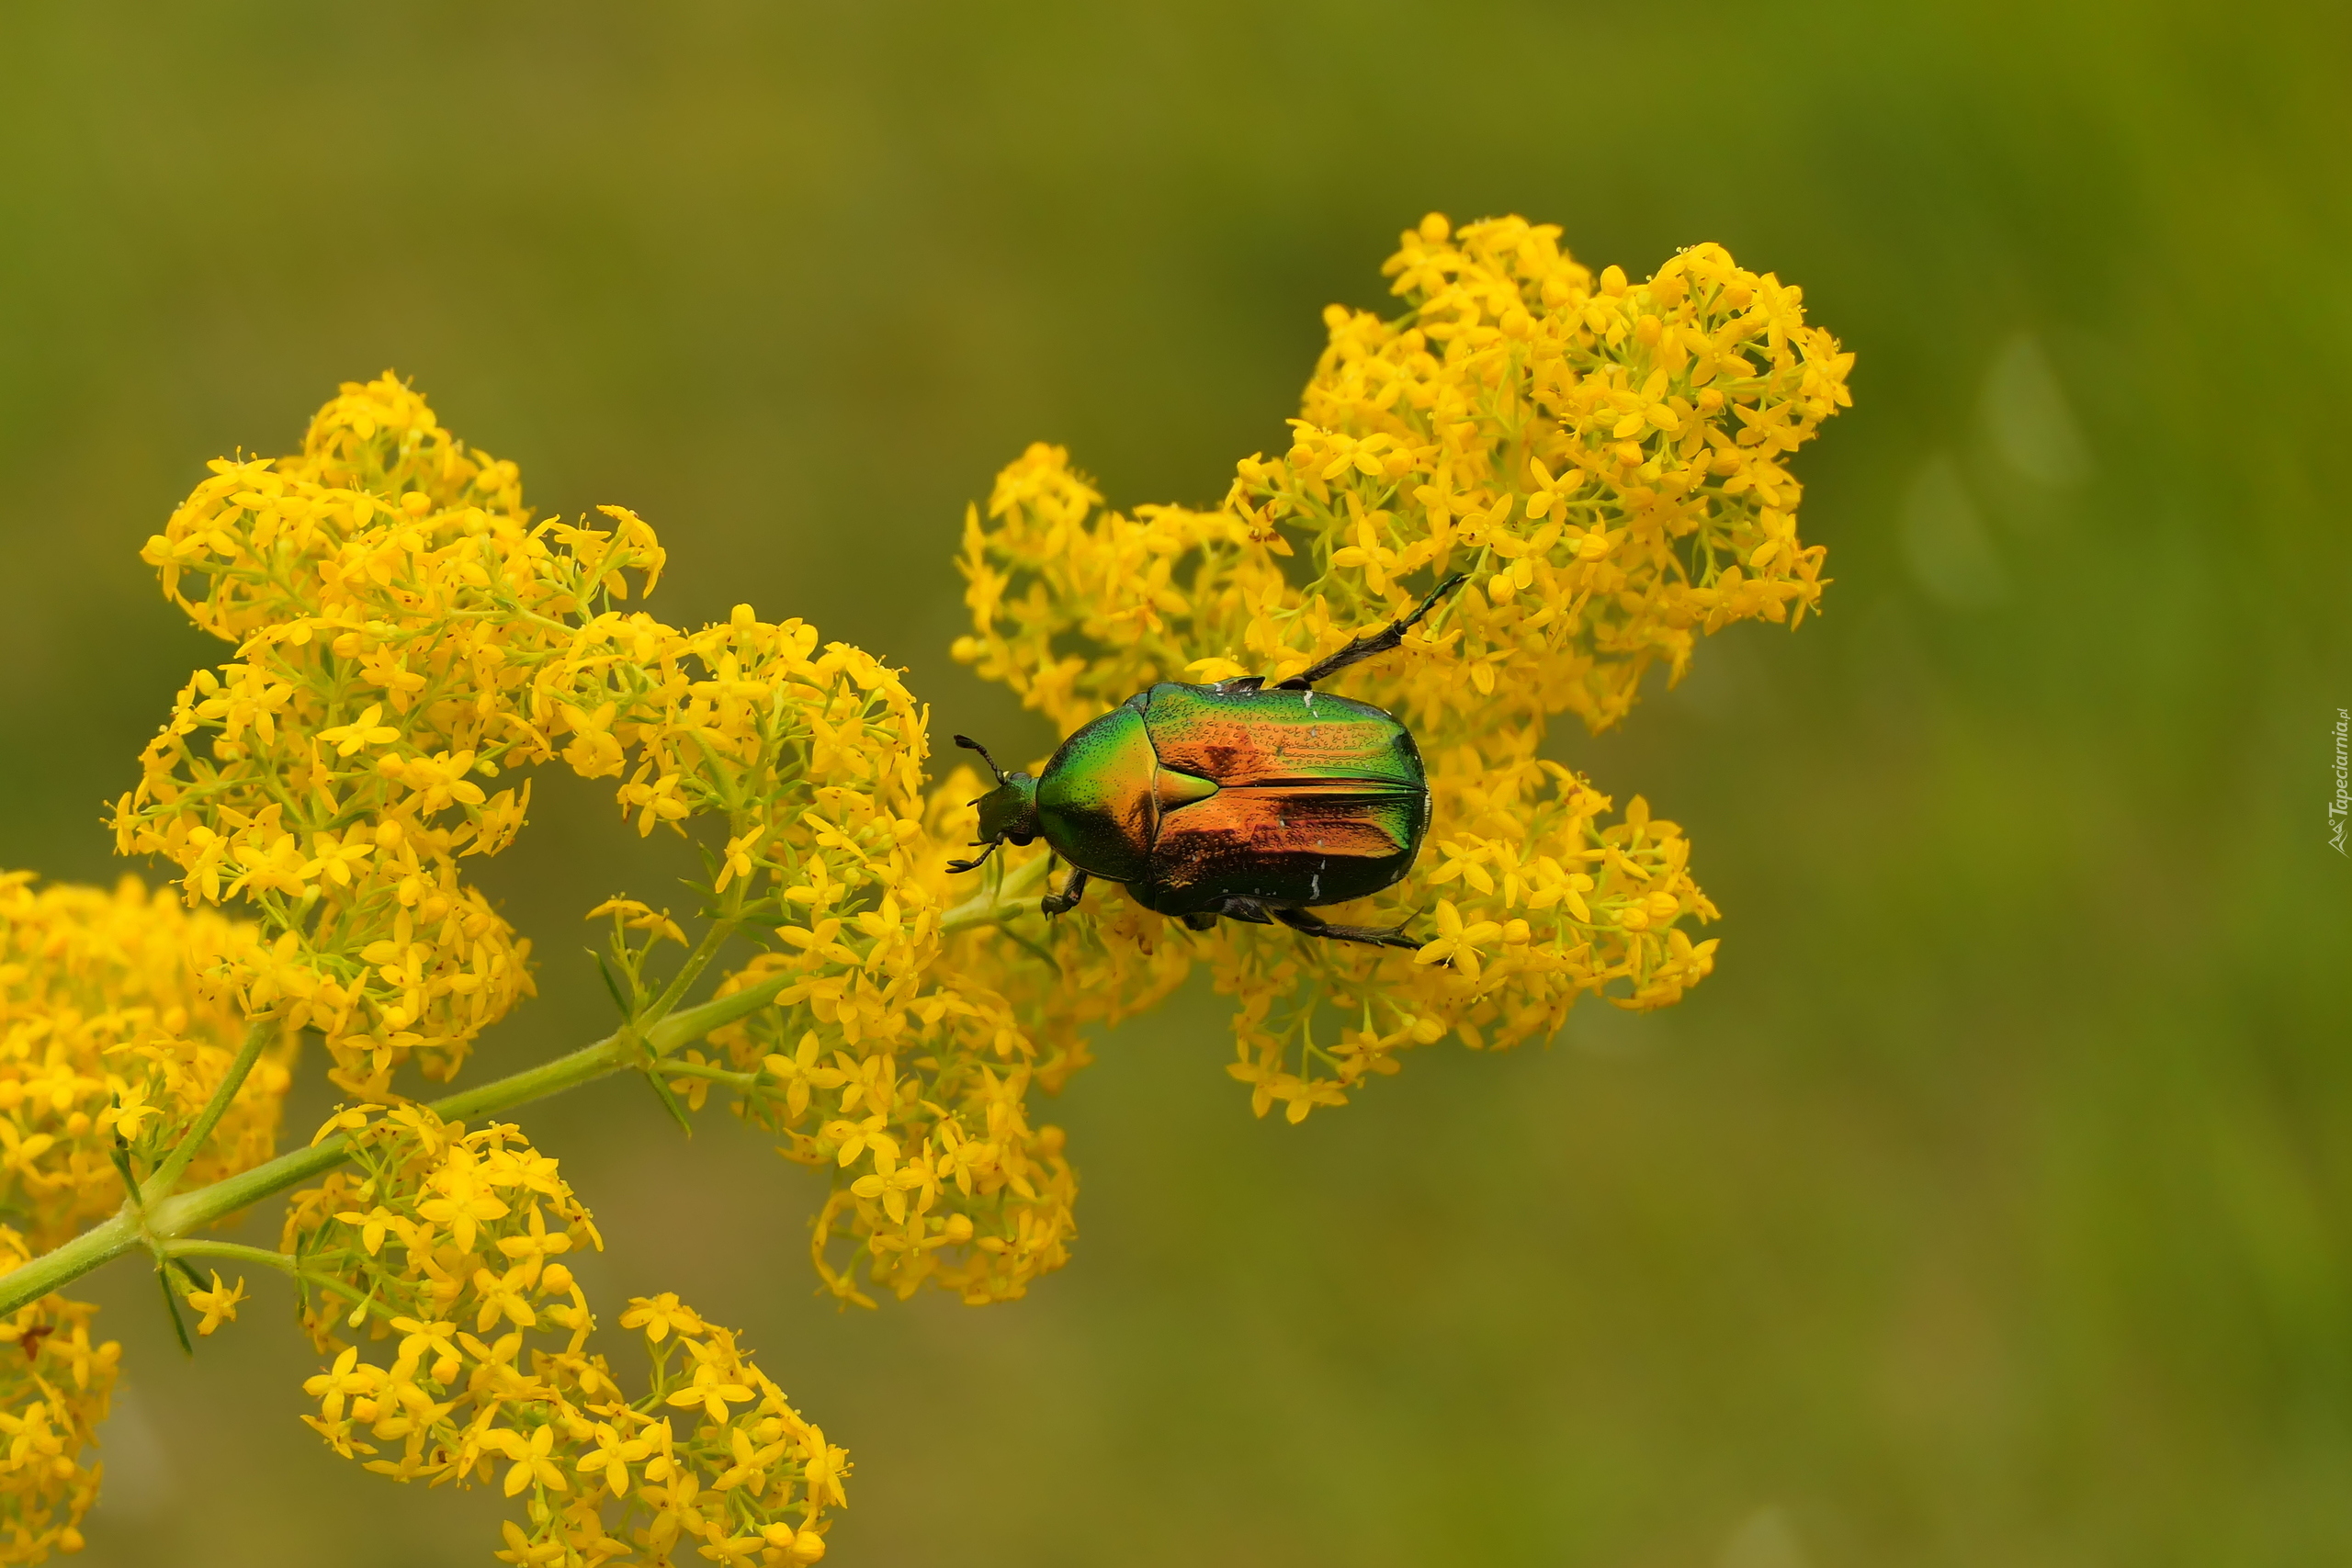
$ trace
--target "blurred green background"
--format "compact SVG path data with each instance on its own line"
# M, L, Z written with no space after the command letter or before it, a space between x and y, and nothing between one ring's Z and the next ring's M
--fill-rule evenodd
M1555 753L1685 824L1725 921L1720 971L1680 1009L1639 1020L1583 1009L1555 1045L1489 1059L1446 1047L1301 1129L1251 1120L1205 990L1113 1037L1059 1103L1084 1182L1078 1261L1021 1303L978 1313L938 1299L844 1316L813 1296L804 1242L818 1185L718 1115L686 1143L641 1089L612 1081L527 1114L606 1226L601 1299L669 1288L732 1325L858 1466L829 1562L845 1564L1565 1564L1593 1568L2307 1563L2352 1558L2352 1070L2346 1060L2347 866L2324 843L2335 710L2352 700L2345 512L2324 479L2344 442L2352 16L2338 5L1842 6L507 4L6 6L0 29L0 863L83 880L118 875L97 820L189 666L220 656L158 599L136 550L218 452L285 450L338 380L397 367L465 437L519 461L540 508L628 503L662 528L675 565L655 607L696 623L744 597L904 662L936 721L1042 753L1053 737L944 658L963 616L950 558L963 507L1029 439L1065 441L1116 502L1214 500L1238 456L1281 443L1329 301L1381 303L1377 264L1425 209L1558 221L1577 254L1640 274L1702 238L1804 287L1812 314L1858 352L1857 406L1796 463L1838 584L1803 635L1736 627L1616 736L1560 735ZM90 1281L130 1360L86 1562L396 1565L488 1560L496 1500L398 1489L332 1457L296 1419L310 1357L266 1280L246 1319L183 1360L137 1269ZM483 878L540 946L544 996L487 1043L488 1070L602 1033L577 913L620 886L662 898L677 856L621 834L600 789L544 777L533 831Z

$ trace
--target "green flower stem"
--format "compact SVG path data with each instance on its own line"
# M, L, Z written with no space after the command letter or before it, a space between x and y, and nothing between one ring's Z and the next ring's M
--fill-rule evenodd
M758 1072L741 1072L709 1065L681 1061L664 1061L658 1070L663 1077L676 1077L698 1078L749 1092L761 1084L763 1075Z
M344 1280L304 1269L292 1255L242 1244L215 1241L174 1240L161 1244L160 1252L167 1258L211 1258L246 1262L276 1269L294 1279L338 1295L358 1306L369 1308L377 1316L390 1317L393 1314Z
M6 1316L119 1256L144 1249L161 1259L186 1235L225 1219L261 1200L316 1179L343 1162L348 1152L347 1137L340 1133L196 1190L173 1196L168 1190L220 1118L277 1026L271 1019L254 1021L234 1066L187 1135L145 1189L151 1194L143 1208L129 1201L110 1218L0 1279L0 1316ZM445 1120L458 1121L507 1111L664 1056L768 1004L792 979L783 975L664 1016L641 1032L632 1025L568 1055L433 1102L431 1109ZM1050 859L1042 856L1006 875L997 885L948 911L940 923L944 934L996 924L1038 908L1035 890L1046 881Z
M311 1180L342 1163L348 1154L347 1137L340 1133L196 1190L150 1202L141 1213L127 1202L122 1212L0 1279L0 1317L14 1312L114 1258L140 1249L161 1254L169 1243L233 1214L264 1198ZM668 1015L639 1035L627 1029L556 1059L435 1101L431 1108L446 1120L463 1120L516 1108L639 1064L641 1049L663 1055L767 1005L791 980L782 976Z
M1032 894L1033 889L1042 890L1053 857L1042 855L1003 876L1001 882L946 911L941 918L940 930L944 936L982 926L999 924L1015 916L1037 910L1040 897Z
M732 918L714 919L651 1010L658 1016L666 1017L734 931L738 922Z
M301 1277L306 1273L292 1255L274 1250L230 1242L176 1240L164 1243L160 1250L168 1258L209 1257L248 1262L270 1268L291 1276ZM320 1283L330 1285L355 1300L358 1299L358 1293L343 1281L321 1280Z
M242 1087L269 1039L280 1031L274 1012L251 1021L240 1052L212 1096L163 1164L141 1188L140 1202L148 1205L170 1195L196 1154L199 1152Z

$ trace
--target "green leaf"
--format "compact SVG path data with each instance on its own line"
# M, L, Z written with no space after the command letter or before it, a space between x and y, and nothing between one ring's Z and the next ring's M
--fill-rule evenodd
M633 1017L631 1006L623 997L620 987L603 954L592 948L586 950L594 961L607 990L624 1020Z
M694 1129L687 1113L657 1069L648 1068L645 1075L660 1099L689 1138L693 1135Z
M192 1359L194 1354L193 1345L182 1318L167 1269L159 1265L156 1274L177 1340L184 1352Z

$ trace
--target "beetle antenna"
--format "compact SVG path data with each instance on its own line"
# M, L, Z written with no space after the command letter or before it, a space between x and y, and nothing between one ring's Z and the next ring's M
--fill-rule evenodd
M984 746L964 735L956 734L951 737L956 746L978 753L990 769L998 784L1003 783L1005 776Z
M952 859L945 868L952 874L961 874L977 869L986 863L1000 846L1001 840L988 840L980 855L967 861Z

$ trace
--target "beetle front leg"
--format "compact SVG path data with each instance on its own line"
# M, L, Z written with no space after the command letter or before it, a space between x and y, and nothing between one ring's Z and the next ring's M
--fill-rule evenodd
M1326 921L1307 909L1274 907L1269 910L1274 919L1304 934L1329 940L1407 950L1417 951L1424 944L1405 934L1403 927L1385 928L1337 924Z
M1047 894L1040 899L1040 909L1048 916L1057 916L1067 912L1078 906L1089 879L1089 874L1082 869L1074 867L1060 894Z

